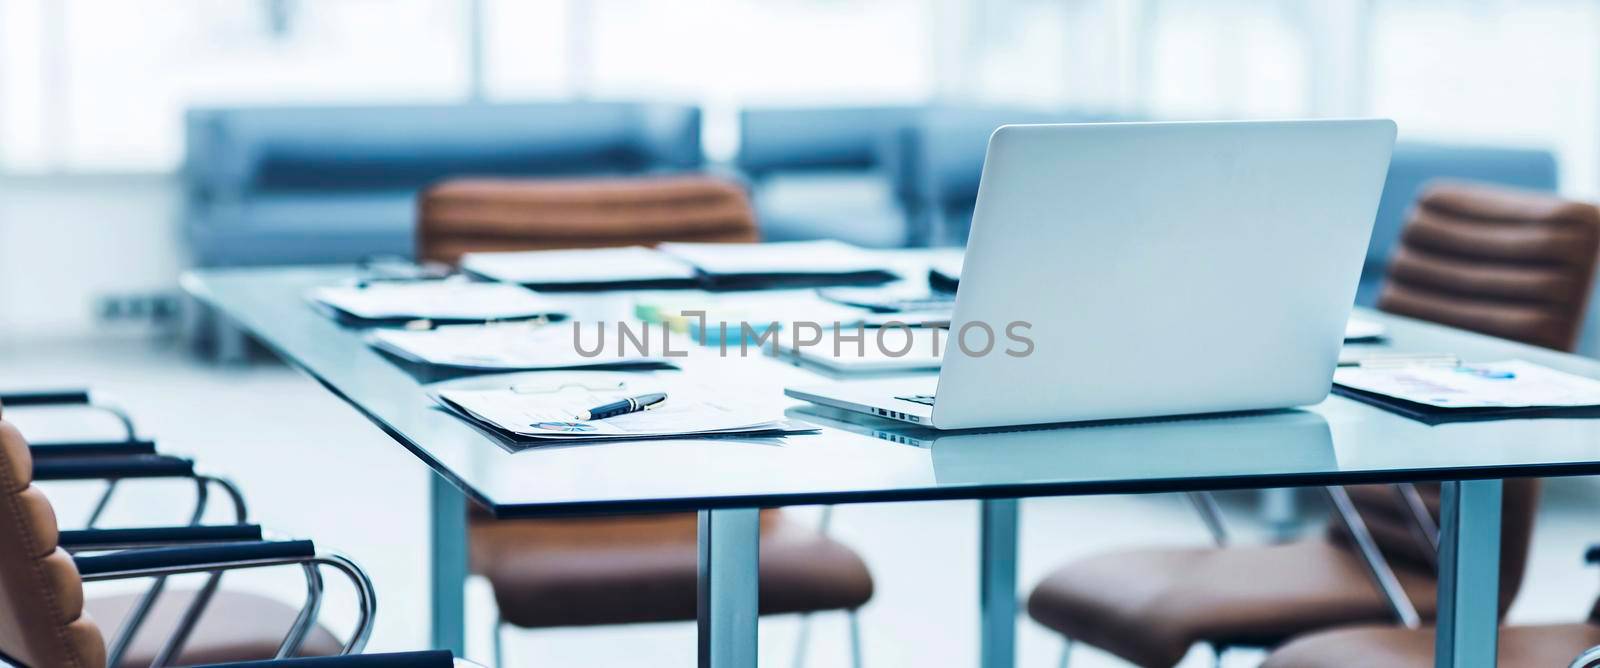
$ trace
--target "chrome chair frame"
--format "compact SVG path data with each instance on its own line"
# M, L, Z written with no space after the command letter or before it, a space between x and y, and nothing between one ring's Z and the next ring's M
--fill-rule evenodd
M369 577L356 563L336 553L319 553L313 556L212 562L103 572L84 576L83 582L107 581L151 577L160 582L170 576L197 573L209 573L208 579L193 599L152 664L152 668L165 666L179 655L219 585L221 575L228 571L295 565L300 565L307 575L307 601L280 645L276 658L287 658L297 653L315 623L323 594L320 567L329 567L345 574L357 591L358 617L355 630L341 648L340 655L359 654L369 640L376 611L376 595ZM148 614L152 605L135 605L108 649L108 666L118 666ZM151 604L155 597L147 596ZM159 593L160 587L151 590Z
M136 601L118 634L108 649L108 665L116 666L129 647L140 626L165 589L167 576L158 576ZM248 523L248 507L239 488L227 478L200 473L190 476L196 486L195 505L188 522L189 526L199 526L209 505L209 492L211 484L220 487L229 498L234 510L235 524ZM163 648L153 665L160 666L178 655L187 639L189 632L220 583L222 572L218 571L210 574L181 620L179 629ZM121 478L109 478L105 489L98 501L85 526L91 529L99 522ZM130 545L126 548L163 546L171 543L156 542L151 544ZM111 546L99 546L94 551L111 550Z
M109 414L115 418L122 427L122 443L135 443L140 441L134 421L128 412L112 403L97 401L92 390L65 390L54 393L37 393L27 392L14 394L10 408L15 409L66 406L80 406ZM223 478L201 474L194 475L197 485L197 500L192 523L198 523L206 508L208 484L214 484L222 488L233 503L238 523L247 522L247 511L242 494L234 484ZM85 526L92 529L103 516L122 478L105 478L107 486L93 508ZM34 443L30 448L36 453L47 452L52 446L51 442ZM0 393L0 401L4 401L5 393Z
M1368 527L1343 487L1332 486L1323 488L1339 520L1350 534L1374 584L1383 596L1390 611L1400 623L1409 629L1416 629L1421 627L1420 615L1400 584L1392 568L1382 554Z
M236 523L246 523L248 519L248 507L242 492L235 483L223 477L201 472L196 472L190 475L174 476L154 476L149 479L189 478L196 486L194 508L191 513L189 523L194 526L200 523L209 506L211 487L216 486L226 495L232 507ZM97 476L80 478L42 481L43 482L73 482L93 480L103 480L107 485L93 507L85 523L85 528L95 528L103 517L111 502L112 498L122 482L131 478L109 476Z
M1185 493L1187 498L1193 506L1210 533L1214 543L1218 547L1225 547L1229 540L1225 526L1222 520L1220 507L1212 493L1203 491Z
M1588 649L1581 654L1570 664L1569 668L1593 668L1600 667L1600 645Z
M138 439L137 432L134 422L131 417L125 410L113 405L107 404L103 404L91 402L86 407L110 414L119 421L123 429L125 439L130 441Z
M1437 570L1437 555L1439 547L1440 531L1420 492L1414 483L1399 483L1394 485L1394 489L1409 512L1412 521L1411 528L1413 536L1421 550L1429 558L1430 566Z
M217 562L179 567L163 567L99 573L83 577L84 582L154 577L154 582L138 602L108 651L107 666L117 666L165 585L168 576L204 572L209 576L185 610L173 632L152 662L152 668L167 666L178 657L218 589L222 575L228 571L299 564L304 572L307 588L306 599L273 658L286 660L298 653L317 621L324 592L321 568L325 566L339 571L349 579L357 592L358 618L355 630L341 648L340 656L360 654L369 641L376 613L376 595L369 576L356 563L337 553L320 553L311 557ZM196 485L195 505L187 526L199 526L209 505L211 485L219 488L230 500L238 526L248 523L249 510L241 490L231 480L197 471L190 477ZM130 414L115 405L95 401L90 390L63 392L57 397L18 403L10 407L81 406L111 414L122 427L122 441L102 444L139 443L137 429ZM97 544L67 551L71 554L227 543L227 539L209 541L175 540L142 540ZM92 530L104 514L123 477L102 478L108 485L96 502L84 527ZM482 668L479 664L453 657L454 668ZM50 448L51 442L33 444L35 448Z

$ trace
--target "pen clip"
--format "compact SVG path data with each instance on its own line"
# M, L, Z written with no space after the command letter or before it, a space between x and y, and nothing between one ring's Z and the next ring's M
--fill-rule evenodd
M483 322L483 326L506 329L522 328L535 329L551 324L551 320L549 314L539 314L532 317L499 318L488 319Z

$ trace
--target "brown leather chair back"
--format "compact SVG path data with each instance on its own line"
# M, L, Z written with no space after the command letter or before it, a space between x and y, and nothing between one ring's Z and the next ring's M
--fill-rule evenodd
M1522 342L1568 351L1575 348L1600 255L1600 209L1551 195L1476 184L1443 182L1430 185L1421 195L1403 231L1378 302L1381 310ZM1349 487L1352 498L1385 555L1398 567L1426 568L1431 561L1412 531L1410 514L1390 485ZM1506 480L1503 493L1500 601L1503 615L1520 588L1527 560L1540 486L1538 479ZM1439 484L1417 485L1435 519L1439 512Z
M1573 350L1582 325L1600 251L1600 211L1591 205L1566 200L1547 194L1465 183L1436 183L1425 189L1406 224L1380 294L1378 309L1504 338L1565 351Z
M706 176L675 176L590 179L457 179L434 185L419 196L417 254L419 259L455 264L465 252L529 250L651 245L666 241L701 242L757 242L757 225L744 189L730 182Z
M71 557L57 545L58 527L52 507L40 490L32 486L32 462L26 441L11 423L0 420L0 656L33 668L103 668L106 663L106 650L100 630L85 613L82 582Z

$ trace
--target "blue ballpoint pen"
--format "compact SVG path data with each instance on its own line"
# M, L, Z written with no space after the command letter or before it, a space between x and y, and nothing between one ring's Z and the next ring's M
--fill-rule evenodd
M577 413L576 420L597 420L647 410L665 401L668 396L664 393L650 393L609 403Z

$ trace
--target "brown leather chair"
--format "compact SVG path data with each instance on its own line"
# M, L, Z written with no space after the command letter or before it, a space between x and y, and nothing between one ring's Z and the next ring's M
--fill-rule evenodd
M1431 185L1421 196L1404 229L1377 304L1384 311L1559 350L1572 350L1577 342L1595 274L1597 240L1600 236L1600 214L1594 206L1539 193L1450 182Z
M651 245L666 241L691 242L757 242L757 226L745 191L734 183L702 176L547 180L478 178L451 180L435 185L420 195L417 245L418 259L453 264L467 251L503 251Z
M688 514L573 519L495 520L475 511L470 522L471 568L491 583L503 623L529 628L693 620L696 616L696 516ZM645 245L666 241L751 242L758 240L755 218L742 188L710 177L681 177L566 180L469 179L442 183L423 192L419 203L418 254L421 259L453 263L465 252ZM818 529L802 525L775 508L761 512L759 603L762 615L842 610L853 613L873 595L873 580L859 556ZM501 624L494 635L499 656Z
M1214 646L1273 646L1292 636L1338 625L1393 622L1396 615L1339 523L1323 536L1282 545L1121 551L1076 561L1050 574L1034 589L1027 606L1034 619L1073 640L1090 643L1146 668L1172 666L1198 641ZM1545 195L1477 185L1435 183L1421 197L1405 229L1380 298L1380 309L1566 351L1575 344L1593 279L1600 236L1600 215L1594 208ZM1426 534L1438 511L1438 485L1420 485L1414 498L1434 516L1424 520L1395 486L1360 486L1346 489L1358 514L1422 620L1434 614L1436 553ZM1502 523L1501 612L1507 608L1520 586L1538 495L1538 480L1512 480L1505 484Z
M1577 341L1600 246L1600 211L1593 206L1542 195L1443 184L1427 191L1408 225L1380 299L1381 309L1557 349L1571 349ZM1359 627L1314 634L1289 643L1270 656L1266 666L1291 667L1366 665L1403 666L1433 665L1433 630L1411 630L1386 627ZM1501 630L1498 655L1501 666L1565 666L1586 650L1600 643L1600 605L1598 601L1588 623L1511 627ZM1475 258L1494 257L1504 265L1480 269Z
M351 640L342 645L325 628L312 624L297 655L327 657L360 650L371 628L371 589L352 563L315 553L309 541L269 542L245 539L220 542L239 527L187 527L69 532L60 531L50 502L33 484L33 462L26 441L13 425L0 418L0 518L0 607L0 663L28 668L102 668L108 665L108 644L100 624L120 629L134 613L139 594L86 599L83 586L85 577L101 580L147 577L176 572L212 572L265 566L265 562L334 565L361 582L363 618ZM211 588L192 591L162 591L116 664L121 667L151 666L178 628L189 628L188 641L176 647L172 662L187 665L272 659L288 631L296 622L299 611L262 596ZM373 663L351 662L350 667L380 665L449 668L453 663L448 651L353 657ZM203 596L210 601L196 621L188 618L190 603ZM164 545L166 549L128 549L131 544ZM289 668L302 662L287 660L280 663Z

